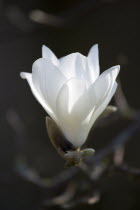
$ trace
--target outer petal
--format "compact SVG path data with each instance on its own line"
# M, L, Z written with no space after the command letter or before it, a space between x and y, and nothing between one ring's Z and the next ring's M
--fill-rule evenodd
M96 120L105 109L109 103L115 93L115 92L117 88L117 83L115 82L113 87L112 88L109 92L107 96L103 102L98 108L97 110L93 112L92 116L89 123L88 132L89 132L92 126Z
M41 58L34 62L32 69L32 77L34 85L38 92L41 93L47 102L53 110L55 113L56 105L56 100L58 93L60 89L66 81L66 79L62 73L58 68L58 67L54 65L49 61L48 61L45 59Z
M53 119L56 121L56 116L54 112L52 110L47 102L44 98L43 95L38 92L34 86L32 79L32 75L31 73L27 73L23 72L20 74L23 79L27 79L29 85L33 94L38 101L46 111L52 118Z
M84 103L79 103L79 106L75 106L78 101L82 96L86 90L86 83L80 79L72 78L62 87L59 93L57 100L57 114L59 121L60 128L67 139L69 141L76 147L79 147L83 144L86 139L87 135L87 123L88 117L90 121L91 116L85 115L82 113L87 111L86 109L88 105L86 104L90 101L86 101L86 98L81 101Z
M92 46L88 54L88 56L87 56L93 67L96 75L96 78L98 78L100 72L99 61L99 57L98 44L94 44L96 45Z
M95 83L90 86L88 90L88 93L86 94L89 94L91 98L95 99L96 97L96 110L99 107L108 95L110 90L111 90L114 85L114 83L119 72L120 68L120 66L115 66L103 72L95 82Z
M115 66L111 68L102 73L100 76L93 85L92 84L88 91L88 94L91 95L91 99L94 98L92 99L96 98L96 102L95 109L92 116L91 121L90 119L89 129L89 131L91 127L100 114L102 113L110 101L112 97L115 92L117 87L117 83L115 81L120 69L120 66Z
M68 79L75 77L81 79L85 79L87 82L87 84L92 84L95 80L96 79L94 70L92 66L86 57L79 53L73 53L71 54L66 56L60 59L60 68L61 70L67 78Z
M59 61L55 55L49 48L44 45L42 47L42 57L48 60L54 64L54 65L58 66L59 65Z

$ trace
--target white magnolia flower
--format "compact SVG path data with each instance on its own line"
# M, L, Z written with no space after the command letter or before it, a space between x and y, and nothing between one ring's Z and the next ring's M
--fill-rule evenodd
M60 129L67 140L76 148L80 147L86 140L89 132L91 128L95 121L99 116L105 109L110 101L115 92L117 87L116 78L119 72L120 66L115 66L109 69L104 72L99 76L99 66L98 49L98 45L94 45L90 50L87 57L86 57L79 53L73 53L62 58L58 59L52 51L48 47L44 46L42 48L42 57L34 62L32 68L32 73L26 73L22 72L21 77L27 80L30 86L32 92L35 97L54 121Z

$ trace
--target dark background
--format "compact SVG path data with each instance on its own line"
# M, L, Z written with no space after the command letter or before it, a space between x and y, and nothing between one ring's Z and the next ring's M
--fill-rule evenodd
M0 2L0 103L0 202L0 210L41 210L41 203L45 196L43 190L21 178L15 170L15 159L18 153L22 152L25 156L30 166L38 171L41 176L46 177L50 177L56 174L62 170L64 163L58 155L50 143L47 134L45 126L45 112L33 96L26 81L22 80L19 75L21 71L31 72L32 63L41 56L41 46L44 44L52 49L58 57L77 51L86 55L93 44L99 43L101 72L114 65L121 64L121 69L120 76L124 92L128 100L130 105L136 109L140 108L140 1L132 0L113 1L110 0L90 2L84 6L86 11L78 19L78 12L83 10L82 8L76 12L77 16L75 16L75 9L71 9L89 0L33 0L6 0ZM102 181L102 197L100 202L93 206L82 206L86 209L105 210L122 210L140 210L140 183L119 175L106 178ZM95 129L90 135L86 145L93 147L97 150L105 145L123 128L127 126L128 122L122 121L109 127ZM51 26L35 23L29 19L29 13L34 9L39 9L55 15L61 15L65 18L68 18L68 23L61 26ZM28 138L25 138L21 145L20 139L17 145L15 133L7 121L11 112L18 113L26 128ZM140 166L140 140L138 135L134 135L136 136L127 144L126 159L128 163L134 166Z

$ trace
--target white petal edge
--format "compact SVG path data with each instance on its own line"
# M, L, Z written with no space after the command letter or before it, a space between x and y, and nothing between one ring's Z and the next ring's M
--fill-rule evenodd
M33 63L32 72L32 78L34 86L38 92L38 93L42 94L45 100L50 106L55 113L56 107L56 99L59 91L65 82L66 82L66 78L65 77L59 69L59 68L49 61L43 58L40 58Z
M42 58L44 58L48 60L54 64L54 65L58 66L59 65L59 61L57 57L55 55L47 46L43 45L42 48Z
M120 66L115 66L103 72L100 76L95 82L95 83L91 85L88 91L87 91L92 101L95 100L95 109L92 115L89 125L89 130L95 121L104 110L110 101L113 96L113 95L115 92L117 87L117 83L115 81L120 69Z
M55 114L50 107L46 102L40 95L35 88L32 80L32 75L31 73L21 72L20 75L22 79L26 79L29 85L34 96L37 100L42 106L45 110L52 118L56 123L57 121L57 119Z
M113 87L112 88L109 92L106 98L103 102L98 108L97 110L93 112L92 116L89 123L88 132L88 134L90 130L96 120L105 109L109 103L116 91L118 85L117 82L115 82Z
M96 44L91 47L87 57L88 57L88 58L94 69L96 76L97 79L100 73L99 59L99 55L98 44Z
M114 83L118 74L120 70L120 66L118 65L119 66L114 66L103 72L93 84L89 87L88 94L90 94L90 98L93 100L95 100L96 98L96 109L100 106L107 96L109 92L112 88L114 85ZM93 99L92 98L93 96Z
M81 136L84 135L84 138L81 137L81 139L82 140L76 143L79 143L79 147L80 146L84 143L88 136L90 130L92 126L96 120L105 109L109 103L115 92L117 87L117 84L115 80L119 72L120 66L115 66L111 68L102 73L100 80L100 84L101 83L106 81L102 81L102 79L105 80L106 78L107 82L106 87L104 87L101 91L100 89L99 91L99 86L97 86L97 84L99 81L96 81L92 86L92 91L87 92L86 98L85 100L88 104L88 100L89 98L91 99L90 106L88 106L86 107L88 112L86 112L87 116L87 117L83 122L82 120L81 131ZM102 98L99 98L97 93L100 91L100 97ZM109 80L108 82L108 76L110 77L111 81ZM84 124L84 128L83 126Z

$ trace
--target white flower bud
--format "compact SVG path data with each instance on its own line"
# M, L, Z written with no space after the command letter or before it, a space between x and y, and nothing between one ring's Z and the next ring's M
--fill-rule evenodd
M66 56L62 58L58 59L50 49L44 46L43 45L42 52L42 57L34 62L32 69L32 73L21 73L21 77L27 79L30 86L32 92L36 98L50 116L55 122L67 140L72 144L74 148L78 148L82 146L86 140L89 132L96 119L100 116L107 106L115 92L117 87L116 78L119 72L120 66L115 66L109 69L104 72L99 76L99 68L98 49L98 45L94 45L90 50L87 57L86 57L79 53L74 53Z

